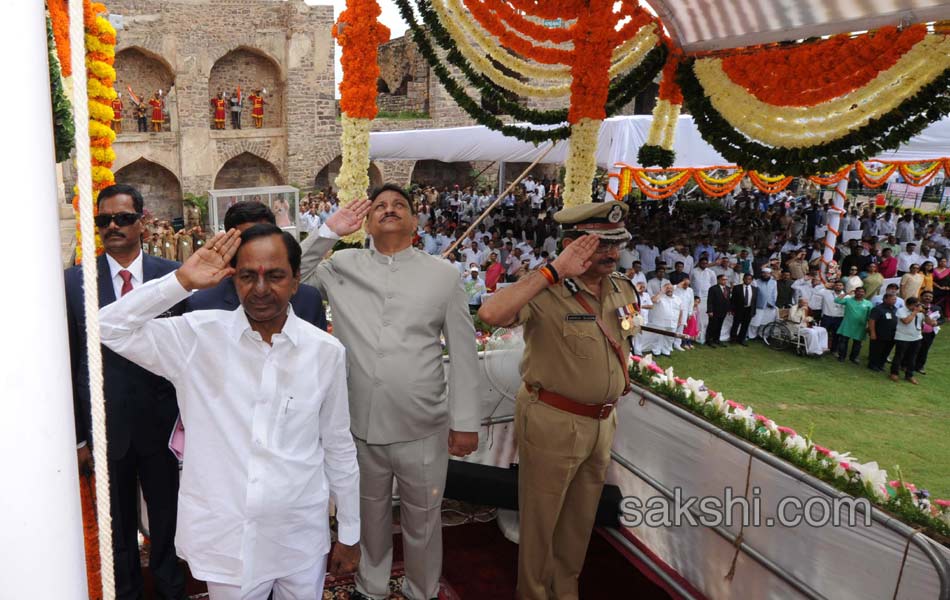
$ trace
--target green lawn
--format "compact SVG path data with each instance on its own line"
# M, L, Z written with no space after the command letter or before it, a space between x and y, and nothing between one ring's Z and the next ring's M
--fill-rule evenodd
M885 374L873 373L866 368L867 341L863 352L861 367L850 362L840 363L828 354L820 358L797 357L792 351L778 352L752 340L748 348L733 344L727 349L709 349L700 345L690 352L675 352L672 358L661 357L658 362L662 367L673 366L677 376L703 379L709 387L736 401L752 406L757 413L766 415L780 425L792 427L805 436L810 430L816 443L840 452L849 452L862 462L875 461L888 472L889 478L896 478L896 465L900 466L906 480L931 491L936 498L950 498L950 342L945 332L938 336L931 350L926 369L928 374L918 376L920 386L891 382Z

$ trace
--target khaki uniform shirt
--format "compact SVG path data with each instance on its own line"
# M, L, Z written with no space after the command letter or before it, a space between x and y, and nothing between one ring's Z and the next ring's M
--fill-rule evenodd
M329 259L321 260L337 241L325 226L304 240L300 281L318 287L331 304L334 333L346 347L351 427L354 436L371 444L388 444L422 439L447 428L463 432L478 432L482 415L479 391L479 369L474 326L458 270L452 264L411 247L390 257L368 249L349 249L336 252ZM447 387L440 336L444 336L451 364Z
M632 303L639 305L638 296L628 279L619 274L613 274L604 281L601 290L603 301L598 300L579 279L568 279L563 283L544 289L520 310L516 323L524 325L525 350L521 366L527 393L535 393L539 387L584 404L598 404L615 401L623 392L625 384L624 370L631 347L629 337L634 330L624 331L616 309ZM596 311L613 338L621 343L624 354L623 366L594 319L573 297L569 282L577 286L592 309Z

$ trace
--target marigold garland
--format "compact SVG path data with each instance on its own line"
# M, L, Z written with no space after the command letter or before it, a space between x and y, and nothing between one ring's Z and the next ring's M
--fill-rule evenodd
M704 194L710 197L721 197L733 191L744 178L748 178L755 188L765 193L773 194L784 190L792 181L793 177L782 175L770 175L744 170L735 166L712 166L704 168L649 168L618 164L619 173L612 173L608 176L619 180L617 197L621 197L630 191L632 182L636 184L644 195L652 199L664 199L678 191L691 180L696 183ZM858 161L852 165L846 165L836 172L807 176L808 181L821 186L830 186L848 178L853 168L865 187L877 188L886 184L891 176L899 172L909 184L917 186L927 185L942 171L950 178L950 156L925 163L876 161ZM710 173L718 171L728 171L727 175L718 178ZM872 169L867 163L884 164L880 169ZM922 169L914 168L921 164L927 164Z
M110 22L99 14L106 11L104 5L84 0L84 17L86 48L87 89L89 104L89 143L91 148L93 196L116 181L110 168L115 160L115 154L111 147L116 135L110 126L114 114L110 104L117 95L113 87L115 79L114 60L115 31ZM77 193L72 202L76 218L76 264L82 261L81 236L79 225L79 198ZM103 248L97 234L97 254L101 254ZM65 27L68 31L68 20Z
M471 4L482 4L486 10L494 14L495 19L503 22L513 30L525 36L537 41L559 43L564 43L572 41L570 32L568 28L547 27L529 20L514 10L508 3L498 0L463 0L466 6L471 10Z
M69 38L69 33L68 0L47 0L47 7L51 21L56 48L57 55L60 63L63 77L66 78L70 77L72 73L71 54L71 48Z
M563 196L564 207L575 206L591 202L592 198L592 184L596 169L596 149L600 128L602 121L585 118L571 126L571 134L567 160L565 162L565 180Z
M722 65L723 72L734 82L742 86L761 101L777 106L811 106L836 98L866 85L880 73L894 66L898 59L927 35L927 25L919 24L899 30L895 27L885 27L869 34L855 37L843 34L815 43L798 44L791 47L767 48L748 53L737 53L725 58Z
M377 20L382 11L375 0L348 0L345 9L332 29L332 34L342 48L341 62L344 76L340 86L341 98L340 103L341 111L352 118L374 119L378 111L376 103L377 87L380 72L378 62L378 46L389 40L390 30Z

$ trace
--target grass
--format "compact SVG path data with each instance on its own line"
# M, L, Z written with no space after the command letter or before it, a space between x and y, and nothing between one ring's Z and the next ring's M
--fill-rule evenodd
M820 358L797 357L792 351L778 352L752 340L749 347L732 345L727 349L712 350L700 345L688 352L675 352L671 358L661 357L658 362L663 368L672 365L678 376L703 379L709 387L724 394L727 398L752 406L757 414L766 415L778 424L791 427L803 435L809 432L816 443L840 452L849 452L862 462L876 461L894 480L899 465L905 479L931 492L937 498L950 498L950 376L950 347L945 334L938 336L931 350L925 374L917 376L920 386L891 382L885 374L871 372L866 367L867 341L862 352L862 364L842 363L828 354Z

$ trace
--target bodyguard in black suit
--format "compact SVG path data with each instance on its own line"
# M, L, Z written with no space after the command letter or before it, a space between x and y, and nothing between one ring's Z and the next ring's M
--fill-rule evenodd
M750 322L756 310L757 288L751 284L753 279L752 274L744 274L742 285L737 285L732 288L730 300L733 316L733 322L730 332L730 341L738 342L742 345L748 345L746 339Z
M236 292L233 281L229 277L213 288L201 290L193 294L186 302L185 311L218 309L219 310L233 310L240 306L240 301ZM298 290L291 299L291 305L296 316L323 330L328 329L322 295L315 287L300 283ZM276 224L275 214L265 205L254 201L242 201L229 207L224 220L225 230L236 228L242 231L258 223Z
M160 598L177 600L184 597L184 571L179 567L174 545L178 487L178 462L167 447L178 410L175 390L172 384L103 347L103 368L116 590L116 597L121 600L142 598L143 586L138 546L138 499L136 483L140 481L147 506L151 547L149 563ZM99 307L111 304L120 295L147 281L161 277L177 268L178 263L141 253L143 201L141 194L132 186L114 185L101 191L98 197L99 214L95 220L107 254L97 258ZM82 273L80 266L65 271L65 282L77 437L80 467L87 471L91 465L90 444L95 443L92 437Z
M706 345L711 348L721 346L721 331L724 320L730 309L729 297L726 288L726 275L721 275L717 277L717 284L711 287L708 292L707 303L707 311L709 319L706 334Z

